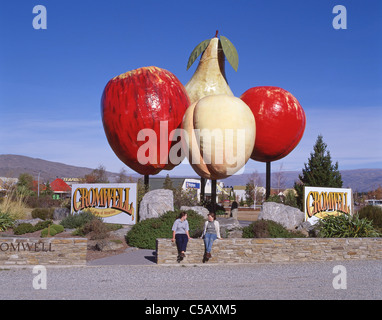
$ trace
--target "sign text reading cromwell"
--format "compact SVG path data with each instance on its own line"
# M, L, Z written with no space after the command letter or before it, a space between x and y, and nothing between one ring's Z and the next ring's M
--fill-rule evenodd
M126 184L88 184L72 185L72 213L77 213L86 209L90 211L95 215L101 217L105 222L127 224L134 224L136 219L135 214L137 199L137 185L134 183L130 183Z

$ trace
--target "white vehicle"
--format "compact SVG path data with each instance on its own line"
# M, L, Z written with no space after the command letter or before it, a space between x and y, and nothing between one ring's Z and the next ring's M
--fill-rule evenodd
M370 199L368 200L366 200L367 205L370 205L382 207L382 200Z

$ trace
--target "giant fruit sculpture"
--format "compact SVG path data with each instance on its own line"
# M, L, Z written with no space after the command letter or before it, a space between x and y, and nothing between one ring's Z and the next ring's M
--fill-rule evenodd
M120 75L110 80L107 84L102 95L101 110L104 129L109 143L111 147L120 160L132 169L143 175L149 175L156 174L163 169L170 170L180 162L172 163L168 156L171 145L173 130L180 127L184 114L189 104L189 99L183 86L177 78L169 71L156 67L143 67ZM146 140L143 129L148 130L154 134Z
M241 98L251 109L255 117L257 126L256 141L251 158L254 160L264 162L270 162L278 160L286 156L297 146L303 135L306 123L306 117L303 109L295 97L290 92L278 87L266 86L252 87L242 94Z
M248 160L252 152L256 134L256 126L254 117L248 106L241 100L235 97L228 85L225 74L225 56L236 71L238 64L238 58L236 50L230 41L224 36L217 38L217 31L215 37L200 43L189 56L188 69L200 54L202 55L197 68L191 79L185 86L191 101L191 105L186 112L182 126L187 139L182 139L184 150L194 171L203 178L214 180L223 179L239 171Z
M255 140L256 130L255 118L247 105L239 98L227 95L209 95L192 104L186 111L182 125L187 138L183 137L184 149L191 165L197 174L203 178L214 180L226 178L240 170L250 158Z
M193 104L205 96L211 95L222 94L233 96L233 94L228 84L225 73L225 56L226 57L236 71L237 70L238 62L238 58L236 49L228 39L222 35L220 40L216 33L215 37L204 41L195 47L191 54L188 62L187 69L191 66L198 56L202 53L198 66L192 77L185 86L190 99L190 103Z

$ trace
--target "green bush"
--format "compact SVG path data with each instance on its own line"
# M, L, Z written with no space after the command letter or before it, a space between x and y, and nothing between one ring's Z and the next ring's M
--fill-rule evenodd
M278 223L270 220L257 220L248 226L243 228L243 232L242 237L245 238L295 238L304 237L303 233L297 232L293 232L286 229L285 227Z
M54 228L47 229L49 228L46 228L41 231L41 236L42 238L50 236L54 236L58 233L57 232ZM48 232L49 230L49 234L48 236Z
M272 196L271 194L265 202L269 202L282 203L281 199L278 195L274 194Z
M50 208L37 208L33 210L31 214L33 219L38 218L39 218L43 220L53 219L54 209Z
M376 237L380 236L378 232L374 228L371 220L369 220L366 218L361 219L357 214L352 216L345 214L337 216L328 216L320 220L317 224L316 228L319 232L319 237L330 238L336 238L359 237Z
M42 221L38 222L34 227L31 223L23 223L19 224L15 229L14 227L14 234L19 235L21 235L27 233L32 233L39 230L46 228L53 223L51 220L44 220L46 221Z
M79 228L83 227L86 223L94 219L99 219L89 211L84 210L86 211L81 212L78 214L74 214L70 215L62 220L60 223L64 228L71 229Z
M153 218L144 220L136 224L126 235L126 240L129 245L140 248L155 250L157 238L172 238L172 226L174 222L179 216L180 210L176 210L174 211L169 211L158 218ZM189 224L191 237L198 237L203 229L204 219L202 216L191 210L187 210L187 220Z
M37 223L34 227L35 231L41 230L45 228L46 228L52 224L53 224L53 221L51 220L44 220L46 221L41 221Z
M50 236L55 236L55 235L64 231L64 227L61 225L59 225L53 224L48 227L42 230L41 233L41 237L47 237L48 235L48 231Z
M368 205L369 206L364 207L358 211L358 214L361 219L365 218L372 221L373 225L379 232L380 233L382 233L382 208L380 207Z
M27 233L31 233L36 231L34 226L30 223L22 223L13 229L15 235L21 235Z
M13 227L15 220L7 213L0 213L0 231L4 231L8 229L9 228Z

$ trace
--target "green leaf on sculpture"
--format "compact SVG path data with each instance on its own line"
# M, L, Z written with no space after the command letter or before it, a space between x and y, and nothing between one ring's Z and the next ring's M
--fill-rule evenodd
M209 44L211 40L212 39L207 39L209 40L205 40L197 45L192 52L189 58L187 66L187 70L188 70L200 54L206 49Z
M238 67L238 62L239 62L237 50L236 49L230 40L223 36L220 36L220 40L222 47L224 53L228 61L235 71L237 71Z

